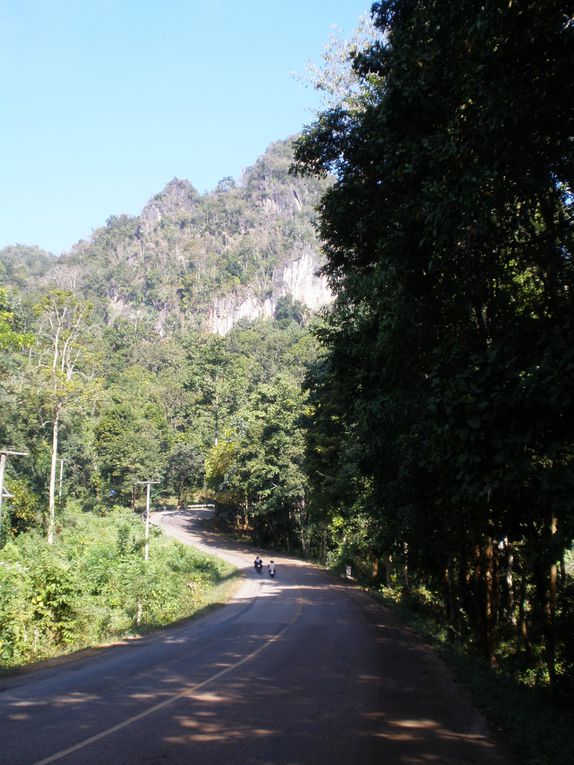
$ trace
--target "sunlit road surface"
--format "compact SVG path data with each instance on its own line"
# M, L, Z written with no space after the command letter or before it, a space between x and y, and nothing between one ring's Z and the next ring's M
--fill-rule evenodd
M0 681L0 764L11 765L177 763L191 765L365 765L488 764L509 762L490 736L486 725L438 659L388 612L350 585L327 576L315 567L276 555L277 579L255 573L251 564L257 550L219 548L217 539L196 529L199 511L156 514L154 520L173 536L218 552L244 571L244 578L231 603L192 622L76 660Z

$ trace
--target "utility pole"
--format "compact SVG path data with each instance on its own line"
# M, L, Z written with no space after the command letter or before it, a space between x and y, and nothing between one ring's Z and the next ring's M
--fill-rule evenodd
M144 558L146 562L149 560L149 539L150 517L150 501L151 485L160 483L156 480L149 480L147 481L139 481L135 483L139 484L146 485L147 489L146 496L146 507L145 530L145 549ZM141 624L143 612L143 606L141 601L138 597L137 608L136 623L138 626Z
M0 450L0 535L2 530L2 502L4 494L4 478L6 462L8 456L27 456L28 452L24 452L16 451L4 448Z
M135 483L146 485L147 489L146 496L146 512L145 535L145 561L149 561L149 538L150 516L150 499L151 485L160 483L158 480L149 480L147 481L139 481Z

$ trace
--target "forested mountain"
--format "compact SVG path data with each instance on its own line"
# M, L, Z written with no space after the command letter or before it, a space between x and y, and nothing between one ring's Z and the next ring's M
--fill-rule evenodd
M143 534L121 514L125 508L141 509L145 481L154 481L153 502L182 503L197 495L216 501L221 512L249 528L261 543L306 545L304 451L299 419L307 404L302 384L307 366L316 357L317 345L308 328L314 317L303 300L315 308L331 295L314 272L321 262L312 220L323 182L303 182L287 174L291 162L289 143L275 144L237 184L226 178L213 194L199 195L187 181L174 180L135 218L117 216L62 258L55 258L34 248L12 247L0 252L0 439L2 496L0 507L0 658L11 666L83 643L85 633L100 641L113 633L119 620L128 627L157 619L157 603L141 592ZM186 609L202 588L199 582L192 592L173 592L173 604L162 611L164 619ZM178 570L163 583L170 592L184 569L175 555L170 564ZM99 545L101 534L111 534L111 544ZM41 609L25 605L42 601Z
M0 251L0 439L3 491L0 506L0 547L13 562L29 536L50 549L37 577L50 576L50 566L59 567L60 546L78 520L65 520L66 513L75 511L107 516L135 506L142 495L142 481L155 480L154 499L181 503L194 496L208 496L229 516L248 526L259 540L281 545L306 545L304 450L299 418L306 405L302 384L307 366L317 355L317 345L309 330L314 310L332 299L325 282L315 274L322 261L313 223L317 203L328 182L298 179L288 173L293 158L290 140L273 145L237 183L226 177L212 193L200 195L188 181L173 179L135 218L120 214L58 259L33 247L13 246ZM13 631L11 596L0 607L0 646L7 663L34 656L34 648ZM61 639L46 618L46 651ZM67 586L58 572L53 608L68 597L59 588ZM0 587L12 587L14 571L0 567Z
M11 286L21 290L33 288L40 285L43 278L55 263L56 259L49 253L37 247L18 245L13 245L0 250L0 285Z
M460 2L448 5L424 0L390 0L372 6L379 35L363 53L353 52L349 97L320 115L296 143L297 176L290 174L290 144L275 143L238 184L225 178L211 194L199 195L188 182L175 179L135 217L118 216L58 260L33 249L0 252L1 443L29 455L9 457L5 472L11 496L1 535L9 551L27 534L41 534L56 544L65 530L65 506L106 515L131 505L145 480L157 480L156 497L209 496L228 519L259 543L303 550L339 567L351 563L356 576L439 620L447 634L526 690L538 685L571 702L574 695L574 309L574 212L572 148L574 31L567 3ZM317 202L324 266L335 301L320 319L308 311L330 300L329 288L312 274L321 261L312 215ZM56 499L59 459L65 464L62 499ZM8 634L6 652L15 651L20 636ZM560 762L542 755L531 762Z
M313 225L316 207L326 181L296 178L288 174L292 158L292 140L274 143L237 184L232 178L224 178L211 193L199 194L188 180L172 179L163 190L149 201L139 216L117 215L73 247L72 252L55 259L33 248L7 248L0 252L0 278L5 284L36 289L40 276L43 286L51 285L68 290L92 302L98 315L109 325L118 317L147 322L160 337L177 329L203 328L223 334L242 318L272 317L280 299L289 296L315 310L332 299L325 281L314 275L320 265L319 245Z

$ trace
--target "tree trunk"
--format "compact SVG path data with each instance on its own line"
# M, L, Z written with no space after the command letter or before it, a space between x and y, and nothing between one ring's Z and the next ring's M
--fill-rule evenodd
M556 651L555 614L557 583L557 566L554 545L557 528L557 518L552 514L542 540L537 541L539 546L534 568L537 600L540 617L542 622L545 650L545 658L550 684L554 684L556 680Z
M450 560L444 570L444 604L448 622L453 626L458 627L458 619L455 594L454 580L452 563Z
M457 589L459 601L462 608L467 617L472 621L473 617L472 598L472 590L470 569L467 551L463 549L460 551L457 581Z
M555 679L555 648L554 633L552 615L553 617L550 591L551 583L551 571L549 576L547 571L542 563L538 563L536 567L536 593L538 604L538 612L541 618L544 638L545 654L545 660L549 676L550 682L553 683Z
M47 538L48 544L53 544L55 533L56 499L55 501L56 491L56 475L58 446L59 424L61 405L59 402L55 407L52 428L52 444L49 489L48 525Z
M243 529L247 529L249 526L249 500L247 490L245 493L244 509L243 522Z
M486 541L484 549L484 575L485 589L484 587L485 632L487 656L491 665L496 663L495 649L496 647L496 591L495 572L496 566L493 540L489 537Z
M556 645L555 622L556 593L557 591L557 567L556 563L552 563L550 568L549 579L549 593L546 618L546 643L547 665L551 684L554 685L556 681Z
M507 619L513 628L514 633L516 633L517 622L515 610L514 574L513 570L514 562L514 556L512 544L505 538L506 568L506 574L505 578L506 584L506 611Z
M486 641L485 636L484 611L483 607L484 597L482 562L481 548L480 544L476 543L473 548L474 569L473 580L473 589L474 611L473 618L475 631L478 638L479 644L484 652Z
M495 604L494 581L494 548L492 539L487 536L482 545L478 542L474 548L474 560L475 564L474 585L475 607L475 628L483 653L491 664L495 664Z
M392 583L392 556L390 553L386 553L384 561L385 577L385 583L387 587L390 587Z
M408 543L404 541L403 548L403 563L402 567L403 585L405 589L409 590L409 578L408 555Z
M527 584L524 572L521 578L521 583L518 610L518 626L517 637L522 643L526 657L530 657L530 646L526 616L526 588Z
M547 663L551 684L555 685L556 677L556 646L555 619L558 571L556 560L552 559L550 563L548 600L546 610L546 641ZM553 515L550 523L551 545L551 555L554 556L554 542L557 531L557 518Z

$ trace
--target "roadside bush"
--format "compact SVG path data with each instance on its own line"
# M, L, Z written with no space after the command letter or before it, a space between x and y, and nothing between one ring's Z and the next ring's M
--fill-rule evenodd
M72 509L62 521L61 532L52 546L36 531L22 534L10 541L0 553L0 666L9 668L102 642L185 618L207 605L214 596L215 587L231 574L230 568L162 535L155 528L151 529L149 562L144 560L144 527L140 519L127 510L118 508L102 517Z

